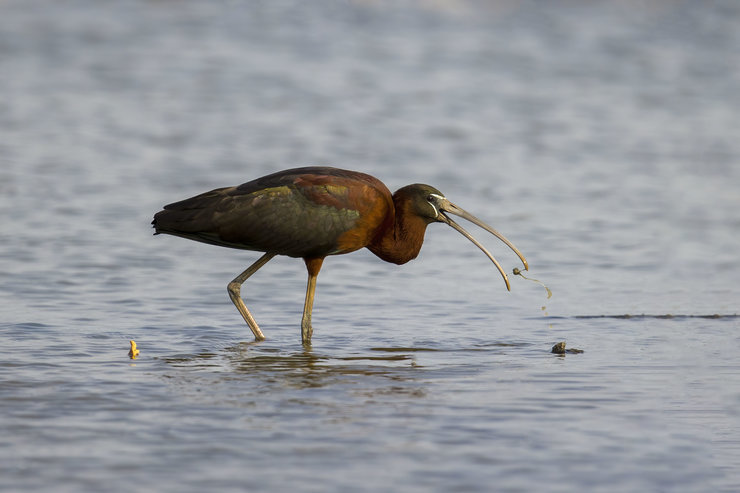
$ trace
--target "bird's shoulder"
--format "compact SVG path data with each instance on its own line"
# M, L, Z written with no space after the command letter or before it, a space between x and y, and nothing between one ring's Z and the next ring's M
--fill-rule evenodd
M339 210L348 209L361 211L370 207L377 207L379 202L386 206L392 203L391 193L381 181L364 173L328 167L305 167L283 171L250 181L232 189L230 195L260 201L270 202L300 199L314 205L331 207Z

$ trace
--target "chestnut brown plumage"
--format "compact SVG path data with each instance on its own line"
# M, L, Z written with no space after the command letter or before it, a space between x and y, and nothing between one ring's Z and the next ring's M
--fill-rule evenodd
M503 235L448 200L436 188L421 184L408 185L391 194L387 187L377 179L364 173L327 167L307 167L281 171L234 187L219 188L167 206L153 217L155 234L165 233L219 246L266 252L228 285L229 296L258 340L264 340L263 333L242 300L240 290L242 283L277 254L303 258L308 269L308 282L301 327L303 344L310 344L312 334L311 317L317 275L326 256L347 253L366 247L383 260L397 264L403 264L415 258L421 249L427 225L433 222L446 223L468 238L492 260L510 288L507 276L497 261L483 246L447 214L453 214L468 220L490 232L507 244L520 258L526 271L528 267L524 257Z

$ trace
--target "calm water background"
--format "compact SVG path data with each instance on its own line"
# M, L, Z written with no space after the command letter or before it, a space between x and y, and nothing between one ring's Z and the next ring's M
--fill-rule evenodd
M0 1L0 488L4 491L577 491L738 491L740 487L740 287L740 4L731 0L700 2L355 1L351 2L41 1ZM299 328L306 273L301 260L276 258L246 284L242 292L269 340L257 345L226 295L226 284L258 254L222 249L170 237L152 237L149 222L162 205L218 186L233 185L282 168L321 163L370 172L393 188L425 181L505 233L529 258L532 274L555 292L515 277L509 294L494 268L476 248L449 228L432 224L419 259L402 267L383 263L366 251L326 260L318 283L312 349L301 348ZM493 238L474 231L509 270L517 259ZM559 358L548 351L560 339L586 352ZM127 356L129 338L138 341L142 356L132 363Z

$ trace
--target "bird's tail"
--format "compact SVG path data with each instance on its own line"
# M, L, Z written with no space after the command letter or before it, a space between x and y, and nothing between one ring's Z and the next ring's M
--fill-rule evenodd
M197 196L167 205L160 211L155 214L151 224L155 230L154 234L170 234L208 243L214 243L213 238L217 231L218 225L215 216L219 204L224 198L223 189L218 189Z

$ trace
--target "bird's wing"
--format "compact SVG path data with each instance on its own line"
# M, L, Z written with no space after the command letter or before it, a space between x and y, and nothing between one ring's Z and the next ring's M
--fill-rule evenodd
M335 170L332 168L304 168L274 174L234 187L218 189L169 205L154 217L157 231L208 243L244 249L273 252L296 257L310 257L349 252L364 247L384 222L388 213L387 199L382 189L378 190L375 184L355 177L316 171Z
M355 227L360 214L357 210L341 207L336 203L334 195L341 191L336 189L330 191L313 187L297 187L293 185L279 185L244 194L235 189L221 204L216 219L219 225L218 233L220 238L227 242L242 245L249 245L253 250L270 251L291 256L302 257L320 256L336 253L337 240L341 235Z

